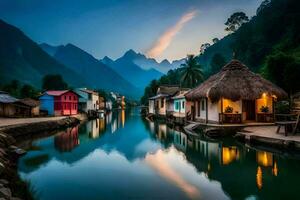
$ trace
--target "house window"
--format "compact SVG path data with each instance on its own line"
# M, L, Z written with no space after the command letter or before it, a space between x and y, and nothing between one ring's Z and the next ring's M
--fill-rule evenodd
M161 101L161 108L165 107L164 106L164 98L162 98Z
M202 105L201 104L202 107L202 111L206 110L205 109L205 101L203 100L201 101Z
M182 109L185 109L185 101L182 101Z
M69 96L69 100L71 100L71 96Z
M65 101L67 97L65 95L64 97Z
M200 117L200 101L197 101L197 107L198 117Z
M179 110L179 102L176 101L175 104L175 110Z

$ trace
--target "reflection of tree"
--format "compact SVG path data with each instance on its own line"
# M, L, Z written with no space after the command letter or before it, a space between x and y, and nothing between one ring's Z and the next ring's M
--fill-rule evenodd
M56 149L62 152L70 151L76 147L78 144L79 146L78 131L78 126L71 128L68 129L64 132L60 134L55 136L54 140L54 144Z

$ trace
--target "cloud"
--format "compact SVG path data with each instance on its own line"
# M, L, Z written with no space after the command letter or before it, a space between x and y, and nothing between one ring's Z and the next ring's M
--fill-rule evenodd
M154 58L162 54L165 49L169 46L173 39L176 34L182 29L185 24L191 20L196 16L197 12L196 10L193 10L186 13L179 19L175 25L169 28L158 38L154 44L151 49L148 50L146 54L147 54L148 57Z

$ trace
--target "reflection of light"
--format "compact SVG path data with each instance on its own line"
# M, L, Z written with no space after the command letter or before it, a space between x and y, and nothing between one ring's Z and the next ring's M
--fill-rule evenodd
M237 148L235 147L222 147L222 164L225 165L226 165L230 163L235 160L238 160L239 158L239 152Z
M272 170L274 176L277 176L278 175L278 171L277 164L278 163L274 162L274 166Z
M172 166L167 159L167 154L161 150L159 150L154 154L147 154L145 158L145 160L150 166L156 170L157 170L160 175L176 185L180 188L191 198L199 198L200 193L198 189L193 185L183 178Z
M262 179L263 178L262 175L262 171L260 166L258 166L256 176L256 180L257 186L260 190L261 189L263 184Z
M273 164L273 157L272 153L267 152L257 151L256 156L257 154L257 163L262 166L267 167L272 166Z
M122 126L124 129L125 119L125 110L123 109L122 108L121 115Z

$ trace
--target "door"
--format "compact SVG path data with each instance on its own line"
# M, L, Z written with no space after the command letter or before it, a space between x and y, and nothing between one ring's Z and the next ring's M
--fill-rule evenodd
M191 107L191 120L194 121L195 119L195 107L193 104Z
M255 120L255 100L243 100L242 103L242 107L243 113L246 113L246 120Z

